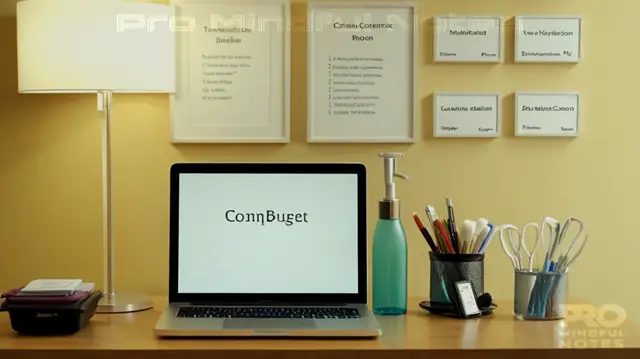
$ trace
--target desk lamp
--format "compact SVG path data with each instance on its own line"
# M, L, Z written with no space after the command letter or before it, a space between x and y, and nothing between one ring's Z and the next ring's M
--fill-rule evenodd
M173 7L158 4L130 2L121 0L24 0L17 3L18 85L20 93L53 94L86 93L98 94L98 111L104 112L102 135L102 166L104 269L104 296L98 306L98 313L125 313L150 309L154 305L149 297L137 294L116 293L114 289L114 265L111 179L112 181L111 146L112 93L174 93L175 37L169 26L173 15Z

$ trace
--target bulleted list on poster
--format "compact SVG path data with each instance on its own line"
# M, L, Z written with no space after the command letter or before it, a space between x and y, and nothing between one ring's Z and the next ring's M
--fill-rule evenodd
M332 116L346 115L351 116L375 116L377 111L379 111L380 101L383 97L379 84L384 82L385 62L384 57L346 57L329 55L327 59L328 63L327 72L328 81L327 96L327 115Z
M250 27L214 27L204 26L200 33L193 34L193 42L200 45L192 47L192 69L191 73L193 90L199 91L200 95L195 97L199 102L198 107L205 111L216 114L222 117L235 116L236 120L248 124L255 124L260 118L269 105L269 76L268 59L263 55L268 53L268 32L258 31ZM247 106L250 102L253 106Z

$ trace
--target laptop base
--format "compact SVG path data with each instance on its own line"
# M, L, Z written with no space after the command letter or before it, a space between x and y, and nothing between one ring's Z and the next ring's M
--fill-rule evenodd
M185 318L177 317L176 314L181 305L173 303L161 316L154 330L155 335L161 337L297 337L358 338L373 338L381 335L381 331L373 313L364 305L353 306L360 312L361 317L356 319L310 319L288 318Z

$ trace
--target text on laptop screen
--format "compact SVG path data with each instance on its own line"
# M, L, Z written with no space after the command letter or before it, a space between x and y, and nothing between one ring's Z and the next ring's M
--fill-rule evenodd
M358 195L356 174L208 174L180 174L179 216L178 293L307 293L330 293L353 294L358 292Z

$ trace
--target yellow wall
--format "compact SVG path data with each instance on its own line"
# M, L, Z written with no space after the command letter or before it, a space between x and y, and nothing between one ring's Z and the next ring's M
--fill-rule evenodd
M634 298L640 294L635 286L640 242L637 230L640 199L640 145L635 137L640 128L637 116L639 72L636 66L640 54L635 33L640 2L628 0L437 0L420 2L421 29L419 69L420 141L413 145L306 145L306 69L305 6L299 3L292 8L296 31L292 35L292 143L287 145L172 145L169 141L168 96L115 95L114 156L115 234L117 238L116 288L152 293L166 293L168 284L168 167L179 161L362 161L369 168L369 228L371 232L376 220L376 202L383 194L381 162L375 155L382 151L402 151L407 156L399 165L412 179L399 185L410 248L410 295L424 297L429 293L427 247L414 227L410 215L430 203L442 210L445 196L452 196L460 218L484 216L494 222L520 225L550 215L559 218L578 216L588 223L591 234L589 246L571 270L571 294L598 303L623 304L631 314L640 317ZM0 196L0 288L7 288L38 277L77 277L101 283L101 207L100 116L95 110L95 99L88 95L16 95L15 19L0 20ZM432 16L446 13L497 14L507 17L506 52L513 53L513 16L531 14L581 14L584 19L584 62L576 65L513 64L511 54L508 63L495 66L432 64ZM504 136L494 140L436 140L429 138L432 121L432 94L436 91L486 91L504 94ZM518 139L513 137L514 91L579 91L582 96L582 135L576 139ZM499 298L512 297L512 267L496 240L488 252L486 289ZM73 249L82 255L70 255Z

